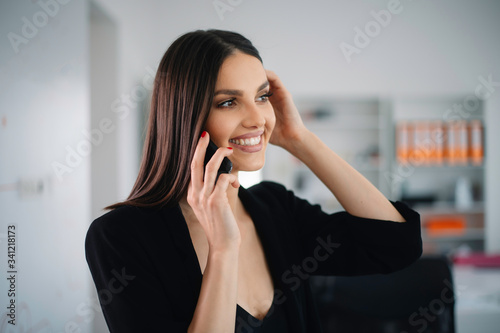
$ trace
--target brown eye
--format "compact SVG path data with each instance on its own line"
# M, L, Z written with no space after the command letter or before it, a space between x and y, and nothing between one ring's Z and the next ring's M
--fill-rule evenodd
M259 99L260 101L264 102L268 100L268 98L272 96L274 94L270 92L269 92L265 94L260 96Z
M217 107L221 108L234 106L234 101L235 99L233 98L222 102L218 104L217 103Z

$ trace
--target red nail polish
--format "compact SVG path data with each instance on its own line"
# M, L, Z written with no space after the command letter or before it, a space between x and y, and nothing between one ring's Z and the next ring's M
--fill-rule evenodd
M205 137L205 136L207 132L205 131L203 131L203 133L201 135L202 138Z
M231 150L234 148L230 147L226 147Z

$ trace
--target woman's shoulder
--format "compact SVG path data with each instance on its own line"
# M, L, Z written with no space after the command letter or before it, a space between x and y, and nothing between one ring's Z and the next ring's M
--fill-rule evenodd
M100 216L91 222L90 229L96 228L103 229L101 228L107 229L122 228L128 225L132 224L137 221L149 214L148 212L141 208L130 205L124 205L111 210L104 213Z
M154 231L164 225L163 218L168 215L173 208L147 208L130 205L123 205L109 211L92 221L88 229L88 233L100 232L115 233L136 233L142 230Z
M175 207L165 208L145 208L128 205L124 205L107 212L94 220L89 226L85 239L85 247L88 252L98 252L105 253L111 251L116 251L126 253L149 253L152 258L155 253L168 253L172 248L175 238L175 229L170 225L178 225L174 219L178 219L178 214L176 214Z

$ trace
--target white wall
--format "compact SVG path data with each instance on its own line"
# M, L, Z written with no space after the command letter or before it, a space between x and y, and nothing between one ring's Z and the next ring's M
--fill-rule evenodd
M92 220L104 213L104 207L117 201L118 179L116 172L118 162L117 160L118 142L117 138L119 115L112 110L111 105L117 97L117 61L118 57L117 42L117 27L113 20L95 4L90 2L90 61L91 131L93 147L91 161L91 182Z
M82 150L85 155L85 142L82 131L90 128L89 97L89 76L87 3L83 1L56 1L48 8L49 16L36 1L2 1L0 5L0 222L1 315L0 332L61 332L78 329L82 332L90 332L89 302L91 291L89 282L90 276L84 257L83 242L90 218L90 156L69 156L68 150ZM16 327L5 322L6 307L10 299L6 294L10 286L7 282L7 226L16 224ZM14 48L7 37L12 31L24 42ZM51 165L56 161L68 171L59 178Z
M116 25L118 40L116 87L108 92L101 105L125 106L126 117L115 118L117 189L98 201L106 204L127 196L135 180L139 162L138 129L139 108L147 101L136 94L150 88L152 74L166 49L178 35L199 28L217 28L235 30L249 37L260 50L266 67L275 70L294 95L376 96L441 95L473 94L479 77L491 75L495 82L500 81L500 45L496 34L500 31L500 2L482 0L402 1L399 14L393 15L390 23L348 62L339 47L342 42L354 44L355 27L363 28L374 19L369 11L387 8L389 1L363 1L233 0L234 7L220 18L211 0L175 1L96 0ZM91 204L91 158L97 158L97 149L109 144L114 147L111 135L104 145L95 148L96 156L82 158L73 171L58 181L51 166L52 161L65 162L68 147L75 149L86 139L81 131L96 128L91 121L114 112L112 106L95 115L91 110L89 87L90 83L89 5L87 0L61 0L60 11L15 53L6 36L10 31L22 35L23 17L31 20L41 7L36 1L0 1L0 164L0 240L5 247L6 226L12 222L18 225L19 289L18 300L30 309L32 322L25 326L48 323L57 333L77 318L84 333L100 311L89 306L95 305L95 295L83 255L83 239L87 226L99 210ZM499 139L498 102L499 90L496 86L491 101L487 102L488 132L488 166L487 211L488 227L498 231L500 206L492 204L500 197L498 163L500 151L494 148ZM500 250L497 233L487 233L489 250ZM1 280L0 293L6 291L6 281ZM105 332L105 328L97 325L96 332ZM0 267L5 272L5 256ZM28 319L26 310L20 320ZM41 0L46 4L56 0ZM113 152L112 147L101 151Z
M139 2L126 2L115 0L97 0L120 22L121 71L125 86L143 75L145 66L157 64L166 48L180 34L198 28L219 28L236 30L249 37L261 51L266 67L276 70L283 78L291 90L298 93L371 94L432 94L468 92L476 85L478 75L489 73L500 74L496 61L500 52L500 46L492 41L499 26L497 16L500 11L500 3L496 1L401 1L401 12L393 16L391 22L348 64L339 47L342 42L353 44L356 25L362 28L373 19L369 11L387 8L388 1L375 0L369 1L289 1L232 1L240 4L224 14L224 20L220 21L212 1L200 0L187 2L146 0Z

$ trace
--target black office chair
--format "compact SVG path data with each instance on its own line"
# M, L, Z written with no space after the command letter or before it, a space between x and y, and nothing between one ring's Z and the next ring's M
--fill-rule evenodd
M454 306L455 302L451 269L451 264L445 256L424 256L410 266L400 271L385 275L373 275L354 277L329 277L317 276L311 277L311 286L317 302L320 315L325 333L333 332L338 333L380 332L387 333L455 333L454 316Z

